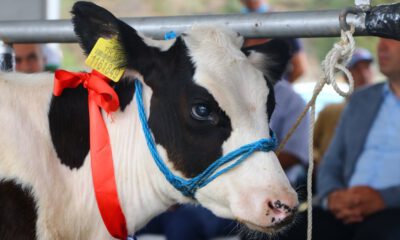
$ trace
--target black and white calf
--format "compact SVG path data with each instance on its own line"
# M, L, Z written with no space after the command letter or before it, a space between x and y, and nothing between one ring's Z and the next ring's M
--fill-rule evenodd
M120 110L113 114L113 121L103 113L110 136L119 198L127 221L129 233L133 233L154 216L160 213L176 202L185 203L194 201L184 196L168 183L154 162L146 145L138 117L133 80L138 77L144 84L144 99L149 125L159 152L174 174L187 178L197 175L219 157L241 146L270 136L268 121L275 105L272 87L273 80L279 79L289 57L287 46L279 41L272 41L261 47L262 53L255 49L241 49L243 38L226 29L207 27L195 27L176 39L165 41L157 41L146 38L105 10L91 3L79 2L72 10L75 29L85 53L89 53L99 37L118 37L122 55L120 64L128 68L122 80L113 86L120 99ZM89 156L89 137L87 91L81 86L75 89L66 89L61 97L52 96L53 74L26 75L13 73L0 73L0 239L111 239L99 214L93 191ZM256 152L240 165L198 190L195 197L198 202L219 216L235 219L256 230L270 232L280 229L290 218L298 200L273 152Z

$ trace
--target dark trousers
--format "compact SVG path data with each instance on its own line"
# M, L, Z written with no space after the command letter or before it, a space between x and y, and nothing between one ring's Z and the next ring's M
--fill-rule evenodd
M331 213L320 208L313 208L313 240L400 240L400 209L387 209L369 216L361 223L347 225L336 219ZM274 237L274 239L285 240L306 240L306 219L307 217L305 212L304 214L300 215L296 224L288 231L282 234L278 237Z
M237 224L233 221L219 218L212 214L209 210L199 207L188 205L183 205L173 211L167 211L154 219L143 229L137 233L138 236L142 234L158 234L166 236L167 240L206 240L217 237L233 235L239 234ZM388 209L369 216L362 223L347 225L336 219L331 213L316 207L313 210L313 240L400 240L400 209ZM293 226L288 230L270 237L263 234L255 234L243 232L240 233L242 240L306 240L307 225L306 224L306 212L298 216Z
M167 240L207 240L222 236L235 235L237 228L237 223L234 221L217 217L208 210L199 206L187 205L183 205L174 210L165 212L155 218L151 221L141 230L135 235L139 236L145 234L151 234L164 235Z

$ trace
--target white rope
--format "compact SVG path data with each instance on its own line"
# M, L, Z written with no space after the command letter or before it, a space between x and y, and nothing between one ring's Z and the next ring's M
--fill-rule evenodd
M325 84L331 84L334 90L340 95L344 97L347 97L351 95L354 89L354 81L352 76L346 67L353 54L355 47L355 42L353 37L354 29L353 25L350 30L341 32L341 40L337 43L335 43L332 49L328 53L322 63L322 67L323 75L315 85L312 98L307 104L304 110L299 117L294 125L287 134L279 146L276 152L277 156L279 154L310 108L310 123L309 146L309 164L307 178L307 240L312 240L312 179L314 166L313 145L313 141L315 118L315 103L317 97L322 90ZM338 87L335 76L338 72L342 72L347 78L349 82L349 88L347 92L343 91Z
M341 41L335 44L322 63L322 68L324 75L316 84L313 95L314 100L311 107L310 118L309 153L309 165L307 179L307 240L312 240L312 178L314 165L313 148L313 140L315 120L315 100L316 98L323 88L325 84L331 84L335 91L340 95L344 97L350 96L354 90L354 81L352 75L346 67L347 64L350 60L354 52L355 46L355 41L353 37L354 29L353 25L349 31L341 31ZM335 74L340 71L347 77L349 84L349 88L347 92L342 91L337 84Z
M315 103L318 95L322 90L325 84L331 84L335 91L341 96L346 97L352 94L354 87L354 82L353 78L351 74L345 66L348 63L352 56L355 48L355 42L353 36L354 30L354 26L352 26L350 31L341 31L341 41L334 44L333 48L329 51L325 58L322 62L322 67L323 75L320 79L316 84L313 91L313 95L309 102L307 103L305 108L298 118L295 124L289 131L281 142L276 151L277 156L279 154L308 111ZM342 91L338 86L336 82L335 74L340 71L343 72L347 78L349 82L349 88L347 92ZM312 138L312 135L309 136Z

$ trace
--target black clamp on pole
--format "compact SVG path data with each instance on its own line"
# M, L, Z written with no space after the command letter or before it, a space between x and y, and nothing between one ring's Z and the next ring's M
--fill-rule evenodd
M387 38L393 39L400 40L400 2L395 4L385 5L376 6L369 9L366 13L365 26L366 24L366 30L369 35L377 36Z

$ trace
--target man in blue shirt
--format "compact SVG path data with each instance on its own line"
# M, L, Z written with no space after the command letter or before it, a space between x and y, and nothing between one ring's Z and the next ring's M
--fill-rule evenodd
M314 209L313 239L318 240L362 240L400 240L400 99L400 41L385 39L380 39L378 46L378 54L380 71L388 78L387 82L377 84L355 92L352 96L343 113L332 142L321 162L317 176L317 196L320 200L319 206ZM301 240L306 238L305 224L299 224L288 233L289 239Z

